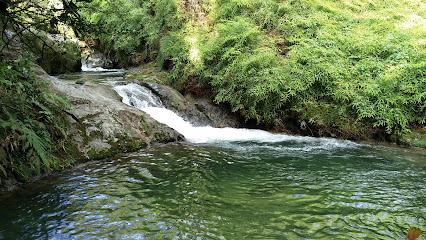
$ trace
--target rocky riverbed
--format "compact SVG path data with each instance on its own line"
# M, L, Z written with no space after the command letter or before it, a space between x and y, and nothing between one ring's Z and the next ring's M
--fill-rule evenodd
M79 159L99 159L111 156L120 152L133 151L157 143L164 143L183 140L183 136L167 126L158 122L142 111L122 103L121 98L107 81L100 81L95 79L82 81L78 80L70 80L65 77L57 78L44 75L51 83L51 90L68 98L71 108L68 113L71 126L73 145L73 156ZM208 125L216 127L235 127L239 125L237 117L224 107L215 105L209 98L196 98L190 95L184 96L169 86L150 82L128 79L121 84L128 82L136 83L149 89L160 98L165 106L199 125ZM119 76L114 81L122 80Z

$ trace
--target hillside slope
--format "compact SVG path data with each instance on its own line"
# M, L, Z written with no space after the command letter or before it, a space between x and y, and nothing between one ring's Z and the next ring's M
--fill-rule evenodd
M424 128L426 120L426 4L419 0L362 0L344 1L322 0L287 0L283 1L263 0L256 1L240 0L210 0L113 1L96 0L91 3L92 10L84 11L86 18L99 27L99 34L93 36L99 47L120 63L155 61L169 73L170 84L181 90L201 94L211 94L217 103L229 103L234 111L239 113L247 119L279 130L289 129L318 136L333 136L357 139L363 139L378 135L396 134L401 136L414 128L419 129Z

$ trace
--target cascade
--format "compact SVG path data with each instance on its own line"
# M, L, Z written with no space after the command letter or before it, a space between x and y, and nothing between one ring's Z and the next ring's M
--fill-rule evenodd
M209 126L197 127L182 118L172 111L165 108L160 99L149 89L135 83L124 84L115 82L111 83L116 91L122 98L123 103L137 108L145 112L159 122L169 126L183 135L188 141L196 143L219 142L227 142L231 141L236 142L261 142L274 143L282 142L309 143L312 148L328 149L332 148L349 147L354 147L359 144L353 142L328 138L319 138L294 136L283 134L276 134L261 130L254 129L234 128L216 128Z
M113 72L119 70L117 69L111 69L112 65L110 60L109 60L101 53L95 53L94 50L89 49L85 49L82 53L82 57L81 61L82 65L81 70L84 72Z

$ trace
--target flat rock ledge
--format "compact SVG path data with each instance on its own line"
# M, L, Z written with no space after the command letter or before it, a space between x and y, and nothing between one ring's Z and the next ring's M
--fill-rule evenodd
M72 109L68 112L71 125L71 130L73 139L71 155L78 159L100 159L112 156L117 153L137 150L155 143L164 143L184 140L183 136L174 130L165 125L160 123L153 119L147 114L140 110L129 106L121 102L121 98L110 85L90 82L86 82L83 84L78 84L73 81L60 80L56 78L47 76L50 80L51 84L51 91L66 96L70 103Z

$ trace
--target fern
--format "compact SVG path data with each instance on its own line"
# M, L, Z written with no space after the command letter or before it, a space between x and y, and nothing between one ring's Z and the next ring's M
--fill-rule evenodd
M4 64L0 68L0 91L1 91L0 100L2 110L0 112L0 155L5 158L0 162L0 180L9 177L15 177L22 180L26 180L29 176L39 174L52 168L63 166L55 160L54 153L62 147L68 136L66 121L63 114L64 107L69 105L65 98L56 95L52 93L47 92L46 83L32 75L30 71L30 63L25 61ZM62 163L68 165L67 160ZM10 86L9 82L15 83ZM19 96L16 92L20 92Z

